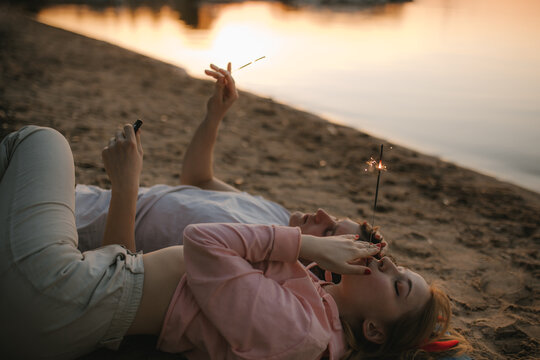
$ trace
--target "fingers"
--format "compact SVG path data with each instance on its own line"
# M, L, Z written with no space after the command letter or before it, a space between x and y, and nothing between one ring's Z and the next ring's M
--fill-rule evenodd
M344 235L339 235L336 237L349 240L353 242L353 246L355 246L358 250L362 250L364 254L376 254L382 250L386 245L385 243L371 243L364 241L359 241L359 234L346 234Z
M352 264L348 264L348 265L344 267L344 271L342 275L344 274L357 275L367 275L371 274L371 270L369 267L360 265Z
M230 62L229 62L227 66L227 70L220 68L217 66L213 64L209 66L214 70L212 75L208 74L208 75L212 76L214 75L219 76L219 75L223 76L226 80L226 85L235 84L234 80L231 74L231 70L232 66Z
M136 138L134 130L132 125L130 124L125 124L123 128L123 132L125 137L128 141L136 142Z
M226 80L224 75L219 72L210 70L205 70L205 73L210 76L216 79L215 88L216 88L216 92L220 98L223 96L223 90L226 84ZM212 67L218 68L215 65L211 64L211 68Z
M375 243L380 243L385 242L384 238L380 232L377 230L379 230L379 226L373 227L369 224L367 222L363 222L360 228L361 228L361 240L365 241L369 241Z
M344 235L349 239L352 237L354 247L357 249L357 255L354 259L346 262L353 267L348 267L349 270L356 274L362 274L366 275L371 273L371 270L366 266L366 260L374 257L381 251L382 245L380 244L375 244L364 242L358 241L354 241L357 239L357 235Z
M109 139L109 141L107 147L104 148L104 150L114 147L119 141L123 141L125 137L124 136L122 130L118 129L115 133L115 135Z
M231 62L228 62L227 66L227 70L220 68L214 64L210 64L211 69L215 70L213 71L209 70L205 70L205 72L207 75L214 76L216 75L216 72L218 72L224 75L227 73L231 74L232 72L232 66Z
M360 249L360 255L357 259L353 260L355 261L361 258L364 262L366 258L373 257L377 256L381 250L381 247L379 246L373 246L373 244L367 248L364 248Z
M142 152L142 147L140 137L140 132L136 134L131 124L125 124L122 129L117 129L114 136L109 139L108 146L109 148L114 146L125 141L136 143L140 152Z
M355 244L358 250L358 256L354 259L347 262L349 265L353 265L358 273L362 273L366 275L371 273L371 270L366 266L367 260L377 256L380 252L381 246L378 244L370 244L355 242Z
M139 129L140 130L136 133L135 134L137 146L138 153L139 152L142 156L143 152L141 137L141 130Z
M363 249L364 253L363 255L351 261L348 261L345 267L348 274L367 275L371 274L371 269L367 266L368 262L368 259L373 259L380 251L378 247L370 247Z
M217 80L223 79L224 77L224 75L218 72L210 70L205 70L205 74L209 75L210 76Z
M327 270L342 274L355 274L368 275L372 272L368 265L369 263L368 259L372 258L381 251L381 245L358 241L358 236L354 234L343 235L324 237L314 237L317 240L314 244L319 246L315 252L312 260L317 262L323 268Z
M125 139L125 136L122 130L120 129L118 129L115 134L115 140L118 141L116 142L121 141Z
M220 73L225 76L226 80L227 80L227 84L232 84L234 85L235 83L230 71L231 64L229 62L228 67L229 70L218 68Z
M226 74L222 73L226 71L225 70L219 67L214 64L211 64L210 67L214 70L223 74L224 75Z
M139 130L136 134L135 132L132 124L125 124L123 129L126 140L130 142L135 143L137 148L137 151L142 155L143 151L142 148L141 137L140 139L141 130Z
M111 144L111 140L112 141L116 143L121 143L125 141L136 143L136 136L132 125L130 124L125 124L122 129L119 129L115 132L115 136L110 140L109 144Z

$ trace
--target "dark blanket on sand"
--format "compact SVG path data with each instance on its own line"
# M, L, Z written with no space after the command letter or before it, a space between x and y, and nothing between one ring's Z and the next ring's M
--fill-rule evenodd
M385 154L389 171L382 174L377 220L399 262L423 274L429 281L436 280L448 293L453 303L454 325L473 343L475 359L540 358L540 308L540 195L394 144L393 149ZM0 137L28 123L53 127L65 135L73 149L77 183L109 186L101 160L101 150L118 126L141 117L145 122L142 133L145 154L141 185L178 184L182 158L188 142L205 112L205 103L213 89L213 82L191 78L181 69L99 41L40 24L11 8L0 8ZM365 173L365 160L377 156L381 140L350 128L332 124L316 116L264 98L241 92L240 98L223 122L216 150L215 163L217 175L242 190L274 200L293 210L313 211L321 206L336 215L370 220L377 175ZM113 358L117 359L176 358L181 356L161 353L154 349L156 339L152 337L128 337L118 352L100 350L86 357L92 359ZM206 65L201 63L201 74Z

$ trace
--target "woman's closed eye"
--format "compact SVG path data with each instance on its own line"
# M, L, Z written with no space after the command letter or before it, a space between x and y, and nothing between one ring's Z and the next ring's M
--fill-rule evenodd
M409 279L402 278L404 279L396 280L394 284L396 294L399 298L401 292L402 293L406 293L405 298L409 295L412 289L412 281Z
M325 230L325 236L333 236L335 234L336 228L337 227L333 226L328 228Z

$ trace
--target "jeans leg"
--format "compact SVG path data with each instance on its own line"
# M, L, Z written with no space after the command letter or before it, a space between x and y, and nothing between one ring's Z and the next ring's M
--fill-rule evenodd
M0 317L0 347L8 358L74 358L92 350L101 345L117 346L132 320L138 307L142 290L143 272L142 257L130 254L120 246L109 246L84 254L77 250L77 235L74 212L74 168L72 154L66 139L54 129L29 126L9 135L0 144Z

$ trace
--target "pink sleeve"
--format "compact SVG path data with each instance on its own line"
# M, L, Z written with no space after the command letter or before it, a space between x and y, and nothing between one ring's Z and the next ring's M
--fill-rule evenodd
M298 228L260 225L228 224L199 224L187 227L184 232L185 258L188 284L205 316L210 320L230 345L232 352L240 358L273 358L277 359L296 358L318 358L326 346L311 338L310 331L314 316L311 308L304 299L298 297L275 281L264 276L263 272L254 268L251 264L263 261L273 261L287 263L296 263L300 246L300 232Z

